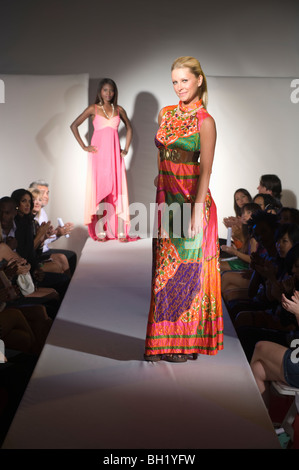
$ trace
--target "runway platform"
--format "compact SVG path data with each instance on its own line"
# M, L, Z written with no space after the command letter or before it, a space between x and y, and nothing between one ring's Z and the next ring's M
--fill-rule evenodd
M113 241L101 244L88 239L82 253L79 264L23 398L4 442L3 449L242 449L279 449L280 445L242 349L228 315L224 309L224 350L214 357L199 356L198 360L180 364L163 362L151 363L143 361L144 343L150 297L151 271L151 240L148 238L125 244Z

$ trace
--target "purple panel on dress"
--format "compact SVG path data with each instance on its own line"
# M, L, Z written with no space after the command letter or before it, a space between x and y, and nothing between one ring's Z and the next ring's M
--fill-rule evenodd
M202 263L195 263L181 264L179 267L173 278L168 281L166 285L156 296L156 309L155 320L156 322L167 321L176 322L183 312L189 309L193 300L199 291L200 289L200 275L202 267Z

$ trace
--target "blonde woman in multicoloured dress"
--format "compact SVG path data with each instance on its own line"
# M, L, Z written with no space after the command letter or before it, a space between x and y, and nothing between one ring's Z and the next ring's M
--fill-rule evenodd
M209 189L216 139L216 128L214 120L207 112L207 82L199 62L192 57L179 57L172 66L172 81L174 90L180 100L178 104L163 108L159 114L159 129L156 135L156 145L159 149L158 158L159 175L156 180L157 190L157 231L153 240L153 273L151 301L148 322L144 360L152 361L186 362L188 358L196 359L198 354L214 355L223 349L223 325L219 259L218 227L216 207ZM190 216L186 224L186 214Z

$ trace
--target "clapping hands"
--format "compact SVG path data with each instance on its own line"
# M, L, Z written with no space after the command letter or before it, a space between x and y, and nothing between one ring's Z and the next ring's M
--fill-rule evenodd
M299 291L294 291L293 296L292 294L291 299L288 299L285 294L282 294L282 305L284 309L294 314L297 318L298 321L299 319Z
M72 230L73 230L74 226L74 224L69 222L65 224L61 228L59 225L56 229L56 233L58 237L63 236L69 235Z

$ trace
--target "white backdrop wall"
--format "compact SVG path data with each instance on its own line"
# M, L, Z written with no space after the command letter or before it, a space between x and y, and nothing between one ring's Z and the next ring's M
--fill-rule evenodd
M61 217L65 222L71 221L76 225L76 229L68 244L70 248L77 248L78 237L86 237L85 230L81 229L84 204L84 194L86 170L86 162L80 148L75 142L70 130L70 124L79 109L84 109L88 102L88 74L53 76L2 75L2 79L5 86L5 101L0 106L0 127L1 131L0 150L2 166L0 192L1 197L10 195L16 189L23 188L27 189L31 182L40 179L46 180L50 186L50 199L46 211L53 224L57 227L57 217ZM82 125L82 136L87 134L88 128L87 123ZM66 246L66 240L61 240L61 244Z
M66 220L71 220L78 226L82 226L85 193L86 156L72 136L69 126L72 121L88 104L89 81L86 74L74 76L4 76L5 90L5 99L0 116L0 127L3 133L0 145L0 150L5 162L5 170L2 174L1 195L9 195L16 188L29 186L30 181L43 178L49 182L51 195L48 213L53 222L59 216ZM219 231L223 232L221 221L224 216L232 213L234 191L240 187L246 188L254 197L260 174L275 173L281 177L284 189L283 202L296 207L298 198L297 171L297 134L299 105L294 104L291 99L290 79L208 77L210 99L208 109L216 120L218 134L214 165L210 187L218 208L219 218ZM156 119L159 108L169 103L176 103L176 98L166 80L162 98L152 92L139 90L137 85L135 99L126 105L134 130L134 138L132 148L126 160L130 197L130 202L141 202L148 207L155 197L153 182L156 171L156 150L154 144L154 135L157 127ZM79 128L87 143L87 122ZM124 139L122 127L119 136Z
M87 235L82 228L82 218L85 178L85 156L70 132L69 125L88 103L94 100L96 84L102 76L109 76L117 82L119 89L119 103L126 109L134 128L133 144L126 161L131 201L152 202L155 196L153 181L156 171L156 150L153 144L158 111L162 106L178 101L171 87L170 68L174 59L181 55L193 55L199 59L208 78L209 92L209 110L216 120L218 136L211 187L218 208L220 235L224 235L221 219L232 212L234 189L245 186L254 196L260 174L275 173L281 177L284 190L284 203L296 206L298 200L296 135L299 122L299 102L291 102L292 84L299 76L299 3L295 0L254 0L250 3L230 0L206 2L191 0L187 3L152 0L148 3L131 0L115 5L115 10L107 9L107 1L53 0L47 3L34 0L12 0L1 3L0 28L0 78L5 86L5 102L0 103L0 151L2 164L1 181L1 196L15 189L14 178L22 186L36 177L48 179L51 187L51 202L48 212L52 219L61 216L74 222L77 227L78 239ZM83 125L82 136L87 131Z

